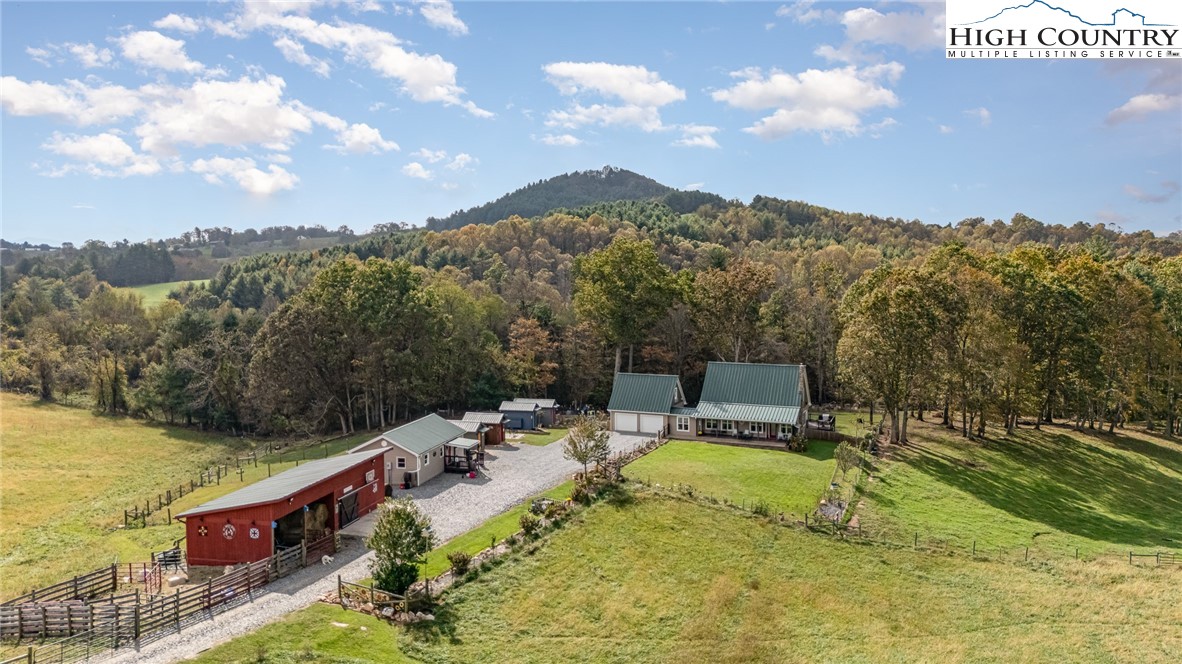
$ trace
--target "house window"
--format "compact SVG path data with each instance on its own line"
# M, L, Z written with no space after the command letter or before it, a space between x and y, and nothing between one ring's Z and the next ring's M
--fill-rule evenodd
M720 424L721 431L735 431L735 426L733 421L722 420Z
M790 434L789 425L785 424L779 424L779 432L781 436L786 436Z
M765 423L759 422L753 422L749 424L749 433L756 435L763 435L765 432Z
M423 454L423 465L429 465L429 455L427 454Z
M676 425L677 431L682 432L688 432L690 429L690 418L686 416L678 416L676 419Z
M406 468L406 459L403 457L398 457L397 460L397 468Z

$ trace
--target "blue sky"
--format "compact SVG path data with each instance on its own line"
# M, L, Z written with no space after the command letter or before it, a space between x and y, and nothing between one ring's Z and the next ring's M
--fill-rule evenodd
M1182 60L1092 61L1064 60L946 60L942 51L944 3L436 2L0 3L3 127L3 234L6 239L54 242L172 237L191 227L319 224L363 230L379 222L422 220L485 202L535 180L611 163L679 188L699 188L746 201L761 194L848 210L944 224L975 216L1008 219L1018 211L1049 223L1100 222L1165 234L1182 228Z

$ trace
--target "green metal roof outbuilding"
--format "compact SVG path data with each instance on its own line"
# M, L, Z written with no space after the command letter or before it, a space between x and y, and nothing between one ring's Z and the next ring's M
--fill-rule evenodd
M684 404L684 395L678 377L674 375L622 373L616 374L608 407L608 411L614 411L659 414L670 414L672 407Z

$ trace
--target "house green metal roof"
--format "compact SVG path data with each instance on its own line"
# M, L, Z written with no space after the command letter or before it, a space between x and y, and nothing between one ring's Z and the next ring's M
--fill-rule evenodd
M608 406L608 411L615 411L666 414L670 413L673 406L683 404L682 392L678 377L674 375L617 373Z
M800 412L799 407L789 406L766 406L743 404L733 404L710 402L700 402L695 409L676 409L690 412L675 412L674 414L694 417L700 419L708 419L729 420L743 422L760 422L774 424L786 424L797 425Z
M502 412L465 412L461 420L480 422L486 424L502 424L508 419Z
M412 453L422 454L427 452L464 435L465 430L449 422L436 414L430 414L384 433L380 437Z
M289 497L307 488L359 465L366 464L373 458L382 454L384 450L377 450L346 454L308 462L182 512L176 517L185 517L229 510L248 506L274 503Z
M703 402L790 407L801 407L800 393L801 385L800 377L801 365L763 364L720 362L709 362L707 368L699 405Z

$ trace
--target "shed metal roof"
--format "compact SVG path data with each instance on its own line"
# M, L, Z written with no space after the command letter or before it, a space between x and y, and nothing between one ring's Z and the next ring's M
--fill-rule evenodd
M735 363L730 362L708 362L700 402L795 407L800 407L800 377L801 365Z
M477 440L465 438L461 438L448 442L446 446L450 447L467 450L473 449L478 446L479 442Z
M349 469L367 463L371 459L382 454L383 450L377 450L348 454L311 461L255 483L180 513L177 517L183 517L225 511L247 506L267 504L280 501Z
M415 454L422 454L462 436L465 430L435 414L429 414L418 419L384 433L381 437Z
M674 375L622 373L616 374L608 407L608 411L615 411L668 414L674 405L682 405L684 401L678 377Z
M474 421L481 422L485 424L503 424L507 419L503 413L499 412L464 412L463 421Z
M462 429L467 433L478 433L487 430L489 427L482 422L478 421L454 420L447 420L449 423Z
M498 409L503 412L534 412L540 408L536 402L514 401L503 401Z
M516 398L512 401L523 403L532 403L541 408L557 408L557 404L555 399L542 399L520 398Z

